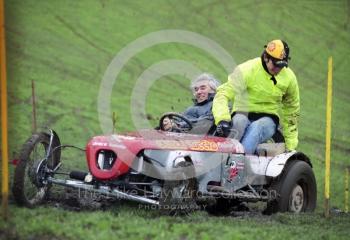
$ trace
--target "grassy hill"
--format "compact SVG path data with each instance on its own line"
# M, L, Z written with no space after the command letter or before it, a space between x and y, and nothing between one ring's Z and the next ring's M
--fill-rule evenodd
M98 0L74 1L64 0L58 1L10 0L5 3L8 71L10 157L15 157L21 145L31 133L31 81L35 81L36 91L38 125L54 128L64 143L84 146L90 137L112 127L101 125L98 112L102 79L107 76L109 64L121 53L130 54L129 58L125 58L120 72L111 78L115 82L111 89L111 97L104 106L117 113L117 132L134 130L141 119L155 126L161 114L168 111L181 111L192 102L189 89L190 77L197 70L213 73L221 82L225 82L229 71L212 52L221 53L210 43L206 48L201 47L202 38L210 39L220 46L232 57L234 65L260 55L265 44L272 39L281 38L288 42L291 49L291 67L296 74L299 82L301 98L301 108L299 150L307 153L312 160L317 178L319 202L317 212L322 212L326 100L327 58L333 55L334 71L332 142L331 205L342 209L344 205L344 166L349 166L350 140L349 76L350 34L350 3L346 1L193 1L118 1ZM164 220L172 235L163 235L171 238L216 237L212 233L188 235L176 221ZM147 71L158 76L149 87L145 99L141 99L140 93L132 91L148 86L149 81L138 78ZM72 166L85 166L84 156L68 152L63 161ZM142 47L141 41L156 31L163 35L152 40L162 42L148 47ZM280 218L288 218L281 230L286 230L289 223L306 224L299 218L281 214ZM246 233L238 231L239 223L236 230L242 238L257 238L254 234L264 232L264 228ZM216 219L208 221L220 227L229 223L235 228L234 218L217 222ZM68 213L54 210L55 214L77 222L80 218ZM31 212L11 206L16 215L30 218ZM167 30L189 31L175 38L165 34ZM200 231L208 232L208 227L195 216L189 221L198 222ZM181 61L190 71L177 68L169 61ZM133 215L143 227L149 215L142 212L146 217ZM254 227L259 220L244 219L243 224ZM320 232L316 226L313 232L319 237L330 237L329 233ZM93 222L103 218L105 213L92 213ZM35 223L28 223L33 228L26 228L25 234L35 234ZM189 44L191 34L200 35L193 39L199 44ZM57 236L76 238L76 236L58 232ZM119 218L131 217L125 211L121 210ZM51 230L47 233L38 226L40 234L53 234ZM333 231L342 235L342 225ZM46 214L51 211L40 209L39 213ZM277 233L268 232L276 238L281 236ZM154 238L152 234L147 237L147 230L143 238ZM122 66L121 62L109 70ZM146 116L142 114L142 102ZM306 217L312 221L316 216Z

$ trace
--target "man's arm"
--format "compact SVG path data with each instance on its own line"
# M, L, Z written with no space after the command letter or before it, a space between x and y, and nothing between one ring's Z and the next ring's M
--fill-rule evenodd
M298 144L298 121L300 113L300 105L299 90L297 81L294 75L293 78L287 90L287 91L282 100L282 118L283 134L285 139L287 150L295 150Z
M236 67L232 74L228 75L228 81L217 88L217 92L213 101L213 105L212 110L216 126L221 121L231 121L231 115L228 103L231 101L233 103L235 96L235 91L240 92L245 91L246 87L245 81L243 78L242 73L239 67Z
M193 120L199 117L197 112L193 106L191 106L187 108L183 113L184 116L191 120Z
M230 81L227 81L227 82L218 87L217 92L213 101L212 112L215 120L215 124L218 125L219 122L224 120L225 121L231 121L231 117L228 105L229 101L229 100L234 98L233 87Z

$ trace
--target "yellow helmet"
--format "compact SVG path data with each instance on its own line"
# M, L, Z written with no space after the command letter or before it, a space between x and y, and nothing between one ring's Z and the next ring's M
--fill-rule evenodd
M287 43L281 40L277 39L278 40L273 40L268 43L265 47L265 51L274 62L275 65L281 67L286 67L288 66L289 54L289 48Z

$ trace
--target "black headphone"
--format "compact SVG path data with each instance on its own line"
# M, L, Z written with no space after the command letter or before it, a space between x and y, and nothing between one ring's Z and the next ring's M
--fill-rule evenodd
M281 40L284 46L285 55L286 55L284 59L283 60L287 61L291 59L289 56L289 54L290 50L288 45L285 41Z

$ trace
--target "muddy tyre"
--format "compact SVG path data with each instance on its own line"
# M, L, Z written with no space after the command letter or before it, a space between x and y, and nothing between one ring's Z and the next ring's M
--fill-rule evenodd
M22 147L17 165L15 170L12 190L15 201L19 204L31 208L43 202L46 198L50 189L50 185L45 180L45 168L54 169L60 161L60 150L56 149L47 160L42 161L46 157L50 142L50 135L46 133L42 132L33 134L25 143ZM51 149L54 149L61 144L56 134L54 136Z
M197 209L198 207L196 203L197 187L196 180L194 176L194 170L193 165L189 162L182 162L174 167L173 174L175 180L165 180L163 186L161 196L159 200L160 204L160 209L163 214L172 216L177 215L185 215L190 213Z
M265 211L266 214L270 214L278 212L291 212L295 213L306 212L313 212L316 206L317 194L317 189L315 177L312 169L310 165L303 161L298 160L294 160L287 165L281 176L272 183L270 190L271 196L274 196L267 204L267 208Z
M231 200L229 199L221 198L214 199L216 200L214 201L216 202L205 207L205 209L209 214L217 216L221 216L228 215L232 206Z

